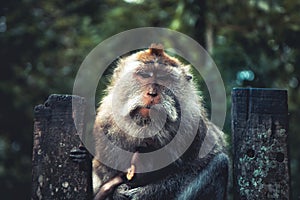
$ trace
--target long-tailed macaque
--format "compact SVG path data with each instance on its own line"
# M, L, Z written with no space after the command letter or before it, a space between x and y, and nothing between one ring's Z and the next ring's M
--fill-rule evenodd
M208 120L205 110L190 73L190 67L184 64L174 57L168 55L164 50L162 45L152 44L149 49L141 51L120 59L114 71L111 82L107 90L107 94L102 100L97 112L93 133L95 140L95 156L93 164L95 199L132 199L136 200L185 199L198 199L205 200L226 199L228 176L228 158L224 149L224 137L222 132ZM120 149L129 153L130 157L115 156ZM142 155L148 155L159 150L162 156L148 156L145 160ZM166 158L174 161L167 164L162 164ZM151 168L155 170L145 170ZM168 145L172 147L165 148Z

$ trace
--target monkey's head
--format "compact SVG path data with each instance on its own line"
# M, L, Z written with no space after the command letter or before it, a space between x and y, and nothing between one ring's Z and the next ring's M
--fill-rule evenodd
M201 102L194 85L189 71L190 67L184 64L174 57L167 54L164 50L162 45L158 45L152 44L148 50L141 51L124 58L120 59L118 66L114 71L111 84L108 88L108 95L102 100L102 109L109 110L103 106L111 105L110 110L113 120L124 133L136 138L149 138L154 137L159 140L161 145L169 142L176 133L180 123L192 124L191 122L195 119L199 120ZM188 115L183 121L182 114ZM190 125L185 125L188 130ZM102 111L100 106L99 112Z

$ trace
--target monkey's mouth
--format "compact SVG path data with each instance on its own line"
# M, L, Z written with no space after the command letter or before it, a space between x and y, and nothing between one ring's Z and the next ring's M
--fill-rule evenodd
M176 107L171 104L167 102L164 103L154 104L143 106L137 106L132 109L129 113L129 115L134 122L138 125L142 126L150 124L152 121L157 125L168 122L175 122L178 118L180 112L178 112Z
M151 106L138 106L132 110L129 114L131 118L135 121L137 125L142 126L149 124L150 124L151 121L150 116L150 112Z

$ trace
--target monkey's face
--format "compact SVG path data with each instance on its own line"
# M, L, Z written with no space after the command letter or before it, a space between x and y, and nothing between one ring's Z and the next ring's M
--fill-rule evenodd
M142 54L135 54L120 61L118 68L116 68L111 89L113 101L113 113L114 119L122 130L126 133L138 138L145 137L159 136L166 137L172 137L170 130L176 135L177 124L180 124L181 108L186 91L190 91L189 86L191 85L190 78L187 74L187 67L178 62L177 64L166 59L160 55L155 55L146 60L140 58ZM169 125L169 129L165 127Z
M158 111L162 109L167 115L168 119L172 121L176 121L178 117L178 108L176 108L176 97L172 91L175 83L179 81L179 75L176 71L171 69L170 67L155 63L156 64L143 64L136 68L133 72L133 76L136 83L140 88L140 100L139 105L135 106L130 112L131 116L139 116L143 118L150 119L150 111Z
M120 114L114 113L115 119L125 133L137 138L154 138L160 140L156 146L162 146L169 142L176 133L177 126L175 125L180 123L180 104L177 96L182 91L177 91L182 81L187 81L181 79L180 71L178 68L160 63L155 62L151 63L144 63L139 61L129 62L125 63L123 72L116 83L114 89L115 96L120 98L115 100L120 109L117 110ZM169 129L165 127L169 125ZM174 130L170 130L171 126Z
M140 126L146 126L155 121L158 123L161 121L167 121L174 122L178 120L180 110L178 100L176 96L176 92L178 94L177 88L180 88L181 81L180 71L178 68L160 63L155 62L149 63L145 63L137 61L129 63L125 63L123 71L115 86L114 91L119 98L121 110L121 116L125 118L128 117Z

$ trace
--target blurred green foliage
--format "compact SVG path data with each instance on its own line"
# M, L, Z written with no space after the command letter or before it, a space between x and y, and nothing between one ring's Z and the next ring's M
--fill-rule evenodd
M77 71L85 56L98 44L105 39L117 33L133 28L147 26L165 27L182 32L192 37L205 47L213 57L222 75L228 95L228 110L225 131L230 134L230 92L233 87L253 87L284 88L289 90L290 134L289 138L293 194L294 200L300 197L300 153L299 149L300 137L300 127L298 123L300 119L300 88L299 84L300 76L300 2L291 0L253 0L239 1L235 0L213 1L198 0L174 1L169 0L159 1L135 0L118 1L114 0L75 0L71 1L63 0L42 1L28 0L1 1L0 16L0 55L1 59L0 88L1 93L0 118L0 187L1 199L29 199L31 191L31 161L33 122L33 109L35 105L43 103L48 96L53 93L72 93L72 86Z

